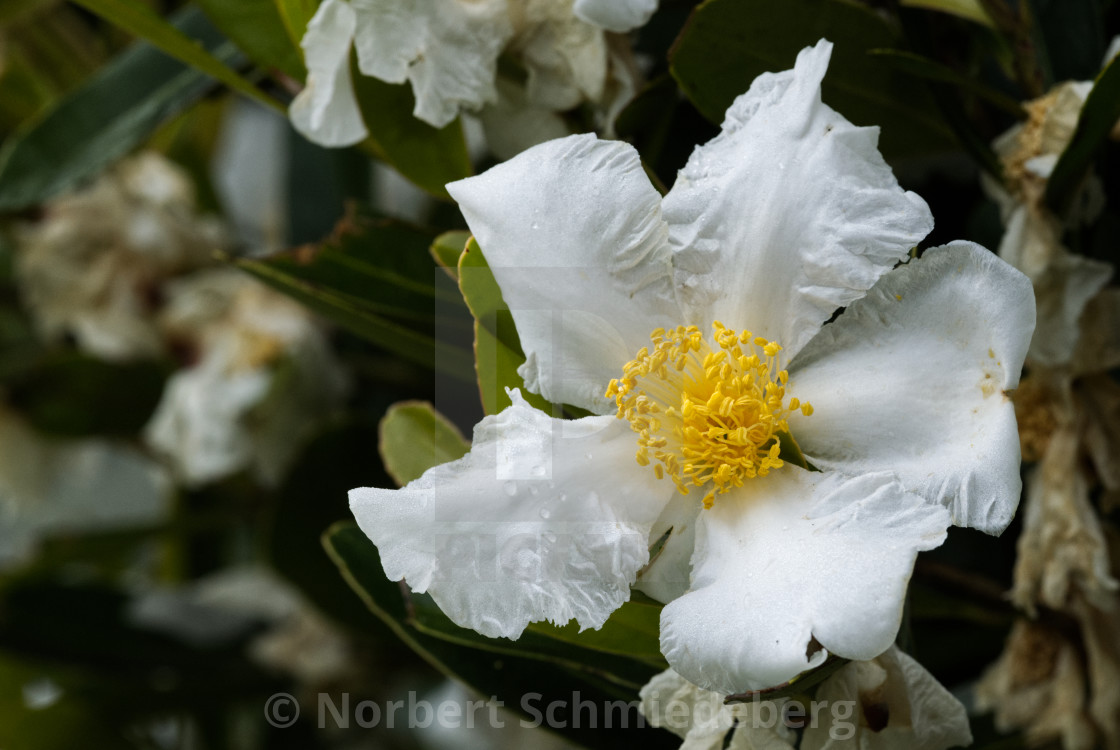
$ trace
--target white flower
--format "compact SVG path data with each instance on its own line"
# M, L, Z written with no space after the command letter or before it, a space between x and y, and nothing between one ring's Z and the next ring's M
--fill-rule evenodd
M169 460L177 475L188 484L204 484L250 466L264 483L275 485L305 438L340 401L348 383L323 334L306 309L233 269L214 269L179 280L170 287L169 302L161 321L167 335L196 354L195 364L173 375L143 435L149 446Z
M58 439L39 434L14 413L0 405L0 568L25 562L33 555L37 543L52 535L125 529L164 521L170 508L171 484L165 472L153 461L131 448L101 439Z
M826 41L800 53L795 70L760 76L729 110L720 136L696 150L664 200L650 184L635 152L625 144L578 135L541 145L481 175L449 186L488 259L516 324L528 360L520 370L527 387L551 401L584 407L599 416L563 422L529 407L515 390L511 407L478 423L470 455L431 470L402 490L357 489L350 504L361 527L378 546L386 574L430 593L452 620L490 636L517 637L530 621L549 620L598 627L628 596L653 542L669 537L639 586L663 602L661 648L675 671L701 687L726 694L782 683L833 654L853 659L874 659L893 643L915 555L941 543L951 522L998 534L1011 519L1020 493L1018 436L1008 390L1015 386L1034 321L1033 296L1027 278L975 244L953 243L895 269L933 224L924 201L901 190L875 148L878 129L855 127L820 101L820 86L832 48ZM787 426L819 473L780 464L776 433Z
M497 63L501 54L510 53L526 70L526 106L554 111L572 109L584 100L610 108L611 95L620 93L612 84L623 64L609 46L605 31L627 31L645 23L656 8L657 0L575 0L507 0L333 0L324 0L310 23L302 41L308 72L307 86L292 103L290 114L294 127L309 139L324 146L348 146L363 140L368 133L352 89L350 48L356 49L360 73L391 83L410 82L416 100L414 116L434 126L443 128L463 111L474 111L499 102ZM506 94L501 99L507 108L521 96Z
M641 711L653 726L663 727L683 737L682 750L717 750L724 747L724 739L731 731L730 750L790 750L797 747L795 729L804 731L799 747L805 750L938 750L971 744L972 739L965 708L916 661L894 646L874 660L850 663L822 683L811 702L799 704L788 699L766 700L764 696L748 702L725 704L721 695L697 688L670 669L655 677L641 691Z
M160 354L163 343L153 322L161 282L178 273L205 264L224 239L217 223L197 216L192 184L181 170L156 153L143 153L123 161L87 187L48 203L42 221L21 227L15 264L20 291L42 334L51 339L70 333L80 349L112 361Z

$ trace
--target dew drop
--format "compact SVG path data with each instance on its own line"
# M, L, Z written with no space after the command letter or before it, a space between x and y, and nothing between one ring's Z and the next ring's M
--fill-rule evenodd
M540 223L535 221L531 223L531 229L534 230L538 230L540 225L538 224Z
M544 533L544 539L550 544L556 543L557 539L556 535L551 533Z
M518 490L516 482L512 481L507 481L503 487L504 491L508 496L512 497L516 495Z
M552 515L550 510L546 508L542 508L539 512L540 517L545 520L548 520Z

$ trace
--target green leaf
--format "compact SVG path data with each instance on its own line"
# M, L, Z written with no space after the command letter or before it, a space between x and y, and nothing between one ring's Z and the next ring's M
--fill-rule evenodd
M286 108L238 74L222 60L208 52L206 48L152 11L149 7L135 0L74 0L75 2L112 23L145 40L172 56L223 83L232 89L286 114Z
M430 235L392 221L351 213L342 220L331 238L317 246L310 246L260 259L237 259L238 266L349 330L406 360L468 380L472 361L468 351L435 338L435 304L446 294L449 302L457 302L452 293L437 289L433 281L437 272L427 251L431 240Z
M857 125L881 126L880 149L887 158L926 153L953 146L953 133L944 125L928 93L912 80L881 64L867 54L869 50L896 46L898 40L890 24L868 9L845 0L787 0L777 3L766 0L708 0L697 7L671 53L671 70L686 95L711 122L720 123L728 106L763 72L792 69L798 52L825 37L835 44L830 67L822 86L823 100Z
M941 63L921 55L897 49L869 49L869 54L885 62L901 72L924 80L949 84L956 90L965 91L980 97L1018 119L1024 116L1022 105L1015 99L984 84L974 77L962 74Z
M274 0L276 6L294 46L298 48L307 26L317 9L317 0Z
M391 407L380 422L379 433L379 450L386 470L398 485L403 486L418 478L429 468L460 458L470 450L470 444L453 424L437 412L430 403L414 401L398 403Z
M994 22L979 0L899 0L902 6L928 9L954 15L993 29L996 27Z
M537 661L549 662L573 671L585 673L612 685L624 697L629 691L636 692L656 674L668 666L657 650L653 653L657 656L647 661L630 658L620 658L607 649L587 649L573 637L557 638L548 633L536 632L532 626L516 640L501 638L491 639L455 624L443 613L431 597L425 594L408 593L407 597L409 618L407 623L419 632L448 642L505 655ZM564 631L578 632L578 626L574 623Z
M430 252L437 265L445 271L453 280L458 281L458 261L471 237L470 231L455 230L444 233L437 237L430 247Z
M416 628L411 609L412 605L399 584L386 580L376 548L353 523L336 524L324 535L323 543L344 577L373 613L391 628L400 639L438 670L471 686L482 696L495 696L508 708L532 720L538 719L532 712L542 710L555 700L559 708L553 717L566 722L568 738L587 747L611 749L626 745L654 748L678 747L679 739L666 732L637 727L637 711L633 706L620 717L619 704L609 705L615 701L633 702L637 697L635 691L610 680L595 678L595 661L584 663L577 672L545 659L531 658L466 646L433 636ZM595 724L591 722L586 708L579 726L572 723L576 700L592 702L598 713ZM605 722L606 712L611 710L612 722Z
M1120 116L1120 57L1114 57L1096 79L1094 85L1082 109L1077 126L1070 142L1056 163L1047 184L1045 196L1046 202L1057 214L1063 215L1067 209Z
M199 5L220 31L239 46L252 61L266 68L276 68L295 79L302 80L306 75L301 53L293 43L274 0L239 0L235 3L224 0L198 0Z
M352 73L355 91L364 121L369 132L368 148L416 185L438 198L450 199L444 187L447 183L470 176L472 169L459 119L438 130L415 118L412 113L415 102L410 86L390 84L360 73L355 64Z
M19 412L36 428L46 433L69 436L103 435L134 436L146 423L160 400L167 375L166 368L156 363L142 362L123 364L111 363L76 353L66 352L43 356L19 373L6 378L4 382L8 403Z
M560 640L588 649L630 658L664 670L668 665L660 651L660 615L663 604L634 593L631 600L616 610L599 630L586 630L580 633L577 623L569 623L562 627L547 623L531 623L528 629L540 635Z
M512 316L502 297L501 291L476 241L471 237L460 257L458 267L459 284L463 297L475 319L475 362L482 403L486 414L495 414L512 404L505 388L519 388L529 404L549 414L560 416L556 408L538 395L527 391L517 369L525 360Z
M55 107L6 144L0 155L0 210L16 210L41 203L93 176L143 142L158 126L201 98L213 85L209 78L145 44L136 44L89 79L86 84L57 103ZM219 35L197 9L189 9L175 17L177 25L200 40L222 61L236 60L237 48Z

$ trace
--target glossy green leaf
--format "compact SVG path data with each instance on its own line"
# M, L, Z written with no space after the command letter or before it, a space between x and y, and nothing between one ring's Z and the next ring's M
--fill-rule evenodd
M942 12L960 17L990 28L995 28L995 23L985 9L982 3L978 0L900 0L901 6L920 8Z
M680 740L667 732L637 728L637 713L633 706L623 715L619 704L614 705L613 721L605 726L605 713L614 701L636 701L637 695L633 689L596 675L595 661L586 662L576 671L546 659L522 657L464 645L430 635L414 627L413 611L401 585L385 579L376 548L353 523L337 524L324 535L323 543L345 578L374 614L389 626L400 639L441 672L463 681L484 696L495 696L508 708L532 721L537 719L535 713L554 701L561 702L554 717L567 722L566 736L584 746L603 749L635 744L651 748L676 748ZM576 691L580 700L593 702L600 711L593 727L585 709L582 723L576 728L571 721Z
M1047 183L1045 197L1047 203L1056 213L1063 214L1068 207L1120 116L1120 56L1112 60L1095 80L1094 85L1083 107L1075 131L1069 144L1056 163Z
M214 85L209 77L172 59L147 44L136 44L89 79L82 87L60 100L53 109L6 143L0 155L0 210L16 210L40 203L88 179L144 141L158 126L201 98ZM191 8L176 17L176 24L193 37L198 38L219 60L232 61L238 58L236 48L218 34L200 12Z
M436 197L450 199L444 187L447 183L472 175L472 168L461 126L458 119L439 130L415 118L412 114L415 101L410 86L390 84L361 74L354 65L353 76L355 93L370 137L367 143L370 149L409 180Z
M663 670L668 666L660 650L660 613L664 605L635 592L631 600L616 610L600 630L586 630L581 633L576 622L561 627L546 623L532 623L528 629L542 636L565 641L583 648L630 658Z
M609 683L624 696L628 690L636 692L657 673L667 668L667 664L655 650L656 658L647 661L633 658L620 658L608 649L588 649L574 638L557 638L530 628L517 639L488 638L451 622L429 595L408 593L409 625L424 634L453 643L499 654L537 661L549 662L573 671L586 673ZM564 629L565 633L578 631L578 625L573 623Z
M287 109L264 93L236 72L224 62L138 0L73 0L83 7L155 46L175 58L199 70L242 94L283 112Z
M3 382L7 402L36 428L45 433L68 436L106 435L133 436L145 425L160 399L168 372L162 365L151 362L117 364L70 352L44 355L30 362L20 372L8 373Z
M448 273L452 279L458 281L458 261L471 237L470 231L460 230L456 230L443 233L437 237L430 247L430 253L438 266Z
M398 485L403 486L418 478L429 468L460 458L470 450L470 444L453 424L440 414L428 402L402 402L391 407L380 422L378 447L386 470Z
M924 80L948 84L955 89L976 95L1015 117L1021 117L1025 114L1022 106L1016 99L989 87L974 77L962 74L939 62L911 52L895 49L869 49L869 54L889 65L901 72Z
M686 95L709 120L721 123L726 109L763 72L791 69L800 50L826 37L836 45L822 88L824 101L857 125L877 125L881 127L880 149L887 158L931 152L953 146L953 134L942 120L928 93L918 84L867 55L869 50L896 46L897 38L891 26L868 8L843 0L784 0L780 3L763 0L707 0L695 10L672 52L670 69Z
M219 30L240 47L252 61L266 68L275 68L296 79L302 80L306 74L301 54L288 35L286 26L274 0L239 0L232 2L225 0L198 0L199 5Z
M236 264L271 286L295 298L341 326L407 360L468 380L472 361L467 351L434 337L437 295L453 293L437 289L434 283L435 267L427 251L432 237L400 223L353 213L343 219L331 238L317 246L310 246L260 259L237 259Z
M291 40L294 46L298 48L307 26L317 9L317 0L273 0L276 6Z
M554 406L536 394L527 391L517 369L525 360L512 316L502 297L501 291L476 241L472 237L461 254L458 266L459 285L464 299L475 319L475 362L482 402L486 414L495 414L512 404L505 388L519 388L529 403L535 407L555 416L560 416Z

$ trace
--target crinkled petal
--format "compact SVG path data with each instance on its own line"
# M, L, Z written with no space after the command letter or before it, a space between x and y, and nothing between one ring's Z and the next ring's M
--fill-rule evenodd
M734 329L746 328L782 344L790 357L797 352L839 308L859 298L933 228L932 216L923 200L901 189L877 150L878 128L857 128L820 101L820 86L833 46L824 40L800 53L794 70L762 75L729 107L721 135L695 150L663 204L676 257L682 304L692 309L694 322L718 319Z
M296 130L313 142L326 147L344 147L360 142L368 135L353 91L350 67L350 50L356 27L356 15L350 5L342 0L324 0L309 24L301 42L308 71L306 86L294 99L289 110L290 119Z
M935 547L944 540L950 519L947 511L905 491L891 475L878 473L852 478L830 472L816 473L792 467L747 481L744 487L717 497L714 507L700 513L691 591L662 609L661 647L672 668L702 688L726 694L775 686L824 661L829 652L850 659L871 659L889 647L897 634L907 585L917 552Z
M817 336L789 366L791 393L814 406L813 416L791 415L789 425L805 453L816 466L856 474L875 471L895 471L907 489L950 507L956 524L999 534L1013 517L1021 489L1019 441L1013 405L1007 392L1016 387L1034 323L1034 296L1028 279L987 251L972 243L956 243L927 251L922 258L897 269Z
M415 592L428 592L452 621L491 637L518 637L529 622L547 620L562 624L574 619L583 627L599 628L614 609L629 599L631 582L648 559L647 539L651 526L676 488L634 462L634 437L627 422L610 417L590 417L576 421L554 420L527 405L516 390L511 392L514 405L476 425L471 453L460 460L433 468L401 490L362 488L350 492L351 507L361 528L378 546L385 572L391 580L404 579Z
M972 738L966 708L913 658L894 646L874 660L849 664L822 684L815 697L817 704L832 708L820 712L821 722L806 729L801 747L805 750L946 750L971 744ZM853 707L851 713L837 708L845 705Z
M624 33L645 25L658 7L658 0L575 0L573 11L576 16L586 22L613 32Z
M661 217L660 198L645 174L636 151L626 143L597 140L594 135L576 135L539 145L481 175L448 185L479 243L510 308L528 361L520 370L528 389L554 402L570 403L602 414L614 410L604 394L610 379L621 376L621 369L649 339L652 329L683 323L672 289L672 258L666 241L667 227Z
M730 748L746 750L792 750L795 736L780 718L785 699L755 703L724 704L722 695L700 688L670 669L653 677L640 691L640 710L651 726L667 729L684 739L680 750L722 750L727 734L735 728Z
M532 2L524 4L524 16L515 49L527 72L527 90L530 101L557 111L572 109L585 99L595 102L600 100L607 82L608 46L601 29L586 23L573 15L569 4L552 2Z
M455 119L463 108L475 110L496 100L495 79L497 58L514 32L505 0L351 0L358 17L355 41L361 73L394 83L411 82L415 98L414 116L436 127L443 127Z

